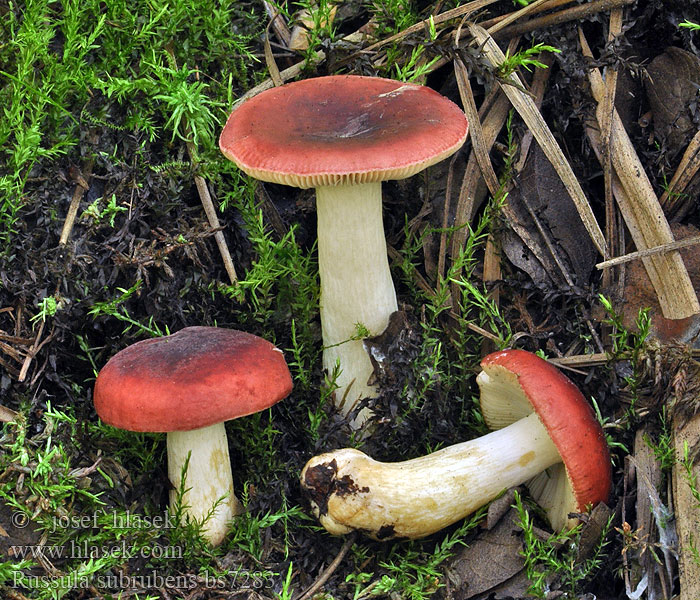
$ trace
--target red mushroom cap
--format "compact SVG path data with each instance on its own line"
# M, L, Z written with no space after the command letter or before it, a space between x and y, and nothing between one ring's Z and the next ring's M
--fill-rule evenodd
M292 380L282 353L271 343L254 335L234 330L212 327L187 327L170 336L140 341L115 354L100 371L94 387L94 403L97 413L103 421L118 428L135 431L160 432L193 430L257 412L273 405L291 392Z
M514 391L513 396L516 407L510 416L498 410L494 413L488 405L482 390L482 411L487 425L493 429L501 428L531 412L536 412L561 456L577 506L570 510L583 512L586 508L608 500L611 487L611 463L608 447L601 427L587 401L575 385L555 367L535 354L522 350L513 349L493 353L485 357L481 363L482 369L492 378L522 391L532 408L518 406L520 394ZM504 395L508 393L504 386L498 392Z
M304 188L351 183L366 183L408 177L454 153L463 144L467 134L467 119L458 106L428 87L381 78L346 75L307 79L267 90L244 102L231 113L219 140L221 152L248 174L258 179Z

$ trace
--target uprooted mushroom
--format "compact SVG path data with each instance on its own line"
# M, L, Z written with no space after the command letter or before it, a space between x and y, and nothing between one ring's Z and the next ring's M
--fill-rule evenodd
M481 408L486 424L495 431L479 438L442 449L428 455L397 463L381 463L355 449L345 448L313 457L301 473L301 484L309 498L315 515L331 534L344 534L357 529L376 539L424 537L458 521L495 498L506 489L527 482L534 499L543 507L553 528L560 531L577 523L572 513L581 513L591 506L607 500L611 484L610 456L602 430L585 398L569 379L548 362L531 353L519 350L509 350L490 354L481 363L482 371L477 378L481 393Z

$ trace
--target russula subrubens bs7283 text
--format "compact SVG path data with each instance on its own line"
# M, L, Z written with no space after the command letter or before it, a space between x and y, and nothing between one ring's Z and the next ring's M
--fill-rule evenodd
M235 107L220 137L220 150L246 173L260 180L304 188L315 188L318 222L318 252L321 293L321 318L324 349L323 360L326 370L332 373L338 361L342 370L337 380L336 403L346 415L361 397L373 397L376 391L368 383L373 367L360 339L353 339L360 323L375 337L386 328L389 316L398 307L389 268L382 219L381 181L406 178L452 155L463 143L467 134L467 121L461 108L428 87L385 79L350 75L322 77L291 83L263 92ZM360 417L354 424L358 427L364 420Z
M145 432L167 432L168 473L171 484L171 505L181 487L186 490L183 496L184 518L193 518L203 524L203 535L214 546L223 540L231 520L241 509L234 493L228 443L223 422L264 410L287 396L292 390L292 380L281 351L268 341L248 333L216 327L187 327L172 335L138 342L115 354L98 374L93 395L96 412L104 422L121 429ZM183 467L188 459L186 481L182 482Z
M334 535L358 530L376 539L423 537L454 523L492 500L508 488L528 482L533 496L544 508L554 529L561 530L577 523L568 513L578 513L608 498L611 484L610 456L603 432L586 400L570 380L548 362L531 353L518 350L509 350L488 355L482 362L482 370L477 379L481 392L481 407L487 425L496 430L480 438L445 448L425 456L397 463L380 463L354 448L341 449L312 458L302 470L301 483L321 524Z

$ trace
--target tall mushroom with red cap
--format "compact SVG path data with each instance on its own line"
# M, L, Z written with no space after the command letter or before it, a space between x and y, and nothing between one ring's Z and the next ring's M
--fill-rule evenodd
M450 156L463 144L467 133L467 122L463 112L454 104L430 88L386 79L357 76L330 76L295 82L265 91L241 104L232 112L220 137L220 150L246 173L260 180L304 188L315 188L318 223L318 251L321 297L321 318L324 348L324 366L330 372L340 363L341 372L337 380L336 401L346 415L361 397L373 397L376 392L368 383L373 368L361 340L355 340L358 323L375 336L386 328L390 314L397 310L396 296L389 269L382 219L381 181L406 178Z
M203 524L203 535L214 546L223 540L231 520L241 509L234 493L228 445L224 422L266 409L291 393L292 380L281 351L268 341L248 333L216 327L187 327L172 335L138 342L115 354L100 371L95 384L93 399L97 413L104 422L121 429L145 432L167 432L168 475L172 486L171 505L181 487L186 490L183 497L184 517L190 517ZM186 481L182 483L182 472L187 462Z
M550 364L534 354L518 350L509 350L488 355L482 362L482 371L477 378L481 393L481 408L487 425L496 430L480 438L445 448L425 456L397 463L380 463L355 449L347 448L313 457L302 470L301 483L321 524L334 535L359 530L376 539L423 537L454 523L492 500L508 488L527 482L533 496L545 510L553 529L558 530L573 526L577 521L569 513L579 513L608 498L611 484L611 470L609 452L602 430L585 399L573 383Z

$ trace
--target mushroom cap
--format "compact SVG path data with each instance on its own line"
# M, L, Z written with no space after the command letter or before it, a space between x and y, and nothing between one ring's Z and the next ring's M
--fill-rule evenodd
M97 413L103 421L121 429L150 432L189 431L258 412L273 405L291 392L292 380L282 352L269 342L252 334L224 328L198 326L185 328L172 335L137 342L114 355L101 370L95 383L93 400Z
M555 367L535 354L522 350L512 349L489 354L481 362L483 373L476 378L481 390L481 407L485 422L492 429L498 429L535 412L548 432L562 459L563 469L553 468L531 481L528 486L538 502L546 509L555 530L575 524L565 516L570 512L583 512L589 507L608 500L611 487L611 460L603 431L587 401L575 385ZM558 481L557 470L564 472Z
M267 90L240 104L230 115L219 139L221 152L246 173L260 180L304 188L344 184L377 182L408 177L454 153L465 141L468 127L465 115L457 105L428 87L381 78L345 75L314 78L291 83Z

